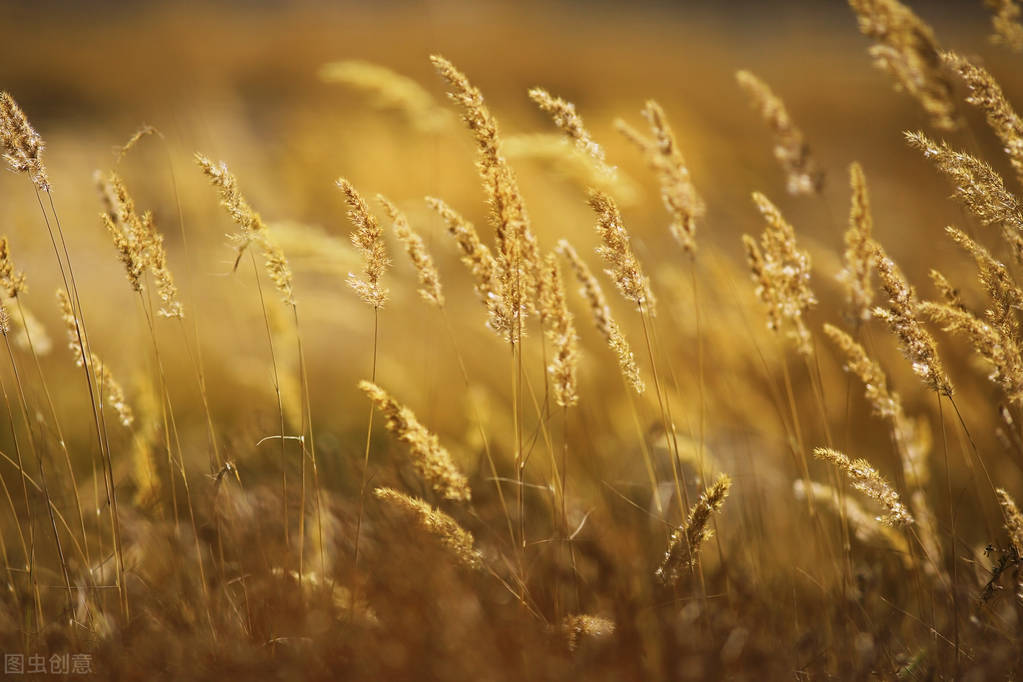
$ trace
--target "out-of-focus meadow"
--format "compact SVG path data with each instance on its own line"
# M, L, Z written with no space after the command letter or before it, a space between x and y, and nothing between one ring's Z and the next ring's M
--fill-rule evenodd
M974 351L982 346L926 321L955 387L954 401L924 386L883 321L850 322L840 274L851 203L849 165L861 164L869 191L874 236L924 300L943 300L928 276L936 268L960 290L966 309L991 307L974 262L943 230L954 224L1019 271L997 231L954 200L951 183L902 134L918 130L987 161L1018 192L1012 165L961 82L948 76L964 126L936 131L919 104L873 64L855 14L845 3L240 3L4 3L0 80L44 140L51 193L39 193L24 174L0 173L0 229L28 289L7 304L14 324L1 373L5 393L0 432L5 583L0 605L0 648L13 653L91 652L95 674L122 679L203 679L234 672L255 678L537 679L583 673L588 679L945 678L1004 674L1020 666L1019 544L995 488L1023 497L1020 397L1006 394ZM639 396L624 379L566 260L557 257L579 344L577 406L557 406L547 366L559 341L531 318L514 350L491 329L455 240L424 197L438 197L470 220L498 256L474 140L429 56L442 54L478 88L500 126L502 153L513 169L542 253L567 238L598 277L647 388ZM799 313L813 336L809 354L767 328L740 236L765 230L753 191L775 203L810 257L816 306ZM185 316L156 317L155 281L134 292L105 223L102 179L113 170L162 236ZM706 213L696 224L694 256L673 240L657 176L614 121L648 131L642 111L650 98L662 106ZM991 15L982 3L915 3L941 44L989 70L1011 102L1023 103L1019 53L990 41ZM227 167L291 265L295 306L283 305L254 242L239 260L224 234L239 231L193 157L196 151ZM821 192L792 196L773 154L776 141L734 74L750 69L782 100L826 178ZM659 303L656 318L620 296L600 257L591 187L614 199ZM899 455L903 447L822 324L846 329L877 360L914 421L925 473L911 475ZM59 221L91 350L122 386L135 421L123 427L109 406L97 414L54 295L62 280ZM428 436L394 437L357 383L372 378L435 435L473 492L471 504L439 493L415 453ZM376 312L345 283L364 268L338 177L351 181L380 222L391 266L383 276L390 300ZM817 445L867 459L923 520L894 529L875 520L884 510L840 470L812 456ZM601 174L526 94L536 86L573 103L616 174ZM422 301L414 269L377 194L398 206L433 257L447 301L441 310ZM390 507L383 487L424 499L472 533L476 555L453 543L448 517L416 523L406 500ZM730 476L728 497L703 520L709 534L684 537L718 473ZM663 563L700 548L698 559L669 581L654 575ZM352 62L375 64L420 84L401 89ZM31 352L17 332L22 308L38 319ZM804 493L810 480L833 487L811 504ZM122 148L144 124L153 130ZM877 306L889 301L875 278Z

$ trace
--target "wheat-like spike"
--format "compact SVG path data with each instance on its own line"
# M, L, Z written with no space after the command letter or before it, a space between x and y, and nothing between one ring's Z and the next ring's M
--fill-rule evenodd
M386 253L382 230L376 218L370 211L368 205L353 185L346 178L339 178L336 183L343 193L349 208L347 215L356 228L351 237L352 242L363 255L363 279L350 273L347 280L349 285L360 297L363 301L377 309L383 308L388 296L388 290L381 285L381 279L390 263Z
M840 496L837 490L830 486L812 481L808 489L803 479L793 481L793 492L797 499L805 499L809 495L815 501L828 506L835 513L844 516L859 541L867 545L885 545L900 556L908 566L912 558L904 534L887 525L881 524L876 517L870 514L853 498L848 495Z
M869 320L874 293L871 283L871 277L873 269L873 223L868 192L865 177L861 166L854 162L849 168L852 197L849 220L849 226L844 236L845 248L844 257L845 265L838 278L845 288L847 304L855 319Z
M542 110L551 116L556 126L565 133L568 138L572 140L578 149L593 159L604 172L610 175L614 173L614 169L606 165L606 156L602 147L594 140L577 111L574 104L559 97L554 97L545 89L537 87L529 90L528 95L538 106Z
M979 279L995 308L987 311L987 317L990 323L1000 326L1009 325L1007 332L1014 336L1018 330L1018 322L1015 311L1023 310L1023 290L1018 286L1005 265L993 258L988 251L960 230L949 225L946 230L953 240L973 256L979 271Z
M142 222L147 236L147 257L149 269L155 281L157 291L163 305L158 312L161 316L180 319L184 316L183 307L178 297L178 291L168 265L163 236L157 230L150 212L146 212L143 216Z
M961 123L954 103L952 87L942 70L938 44L931 28L906 6L897 0L849 0L850 7L857 13L860 32L876 41L869 51L877 67L886 72L895 80L896 90L904 90L915 98L929 116L933 125L941 130L955 130Z
M720 509L728 495L732 482L729 476L721 474L710 488L705 491L690 510L685 525L674 530L669 541L667 552L655 574L666 585L675 585L682 576L685 570L693 568L696 564L702 544L712 536L712 528L708 525L712 514Z
M864 459L850 460L844 453L825 447L814 448L814 455L819 459L829 462L848 474L855 488L880 504L887 513L878 520L891 528L912 524L915 520L900 500L898 494L871 464Z
M992 10L992 22L994 33L989 37L992 44L1003 45L1016 52L1023 52L1023 25L1020 20L1021 16L1021 8L1017 0L985 0L985 4Z
M47 171L42 159L42 153L45 147L44 141L31 125L26 115L8 92L0 92L0 148L6 161L14 172L26 173L39 190L46 191L50 189Z
M1017 555L1023 556L1023 516L1011 495L1004 488L999 488L995 490L999 503L1002 509L1005 522L1005 527L1008 532L1010 541L1016 551Z
M443 132L453 124L451 113L440 106L432 95L416 81L381 65L358 60L346 60L324 64L318 71L319 78L324 82L341 84L368 93L374 106L380 109L397 111L411 127L420 132L429 133Z
M598 217L597 231L603 243L597 248L597 252L609 267L605 271L613 280L623 296L651 316L656 316L656 300L650 287L650 281L645 275L631 247L629 235L624 226L620 212L613 199L606 194L598 191L591 191L589 203Z
M8 298L14 299L18 297L20 293L27 291L27 279L23 272L15 270L11 257L9 244L7 236L0 236L0 286L5 292Z
M231 219L240 229L239 233L228 235L236 251L234 269L236 269L247 247L254 243L261 248L267 273L288 305L294 305L293 278L289 264L283 251L273 238L259 214L254 210L241 193L235 176L231 174L224 162L216 164L203 154L196 153L195 158L204 173L218 190L221 204L227 211Z
M927 480L927 458L930 448L929 433L924 424L907 416L905 412L899 395L890 389L887 376L878 362L869 357L865 349L846 333L830 324L824 324L824 332L838 347L845 357L844 369L859 378L864 385L866 398L876 415L885 420L888 424L893 441L900 454L907 485L917 487Z
M476 141L480 159L477 165L490 206L490 218L497 232L499 271L502 301L507 310L506 315L513 323L514 328L507 331L507 339L514 343L521 334L526 311L535 305L534 296L527 295L538 287L543 265L537 240L530 226L530 222L515 174L503 153L497 122L486 105L481 92L452 64L441 56L431 56L431 62L450 86L449 97L462 108L464 120Z
M887 381L887 377L880 365L869 357L864 348L846 333L830 324L825 323L823 327L825 333L842 351L846 359L845 369L859 377L865 386L867 399L876 414L885 419L894 421L901 417L903 413L901 401L897 393L890 391Z
M892 259L888 257L880 246L875 243L875 264L883 286L889 298L889 307L875 307L874 315L886 322L898 340L905 356L910 360L913 370L929 388L947 396L952 396L953 388L937 352L937 345L932 335L925 329L918 316L918 306L916 294Z
M459 563L468 568L475 570L481 569L483 565L482 555L474 546L474 539L471 533L458 524L453 518L422 500L409 496L390 488L376 488L373 493L376 498L401 511L413 520L420 529L433 536L446 548Z
M89 352L89 363L92 368L102 394L106 394L108 402L118 415L119 421L126 427L130 427L134 420L133 412L127 401L122 387L116 380L110 370L95 353ZM70 298L65 290L57 289L57 295L69 341L69 345L76 365L80 367L84 366L84 359L78 339L78 321L73 309Z
M555 254L550 253L545 260L545 267L539 308L541 320L546 334L553 345L554 355L547 369L552 379L556 404L563 407L575 406L578 402L577 381L577 368L579 359L578 340L572 314L568 310L563 282L558 266Z
M967 102L976 106L984 112L988 125L1000 140L1018 177L1023 179L1023 121L1006 98L999 84L988 71L972 63L967 59L954 52L946 52L941 55L945 65L959 74L969 90Z
M377 385L368 381L361 381L358 386L373 402L386 418L386 427L402 442L407 444L411 452L413 465L421 477L444 499L468 502L471 498L471 492L465 477L454 464L448 451L440 445L438 437L429 432L418 420L412 411L396 402L389 394Z
M1016 337L1004 334L996 327L966 311L948 305L929 302L924 302L918 305L920 312L942 326L946 331L960 333L968 339L975 350L991 364L993 370L989 378L1001 386L1009 400L1016 403L1023 402L1023 352Z
M396 236L403 245L408 256L416 270L420 286L419 293L428 302L439 307L443 307L445 300L443 295L438 271L431 256L427 250L422 237L411 229L407 217L391 202L382 195L378 194L377 199L383 206L393 222L393 228Z
M663 204L673 220L669 227L671 234L687 253L694 253L696 248L695 233L697 221L706 214L706 205L692 183L689 170L663 108L655 100L648 100L642 112L649 125L653 137L649 139L620 119L615 122L617 129L645 155L648 165L658 178Z
M774 136L774 156L786 174L788 193L795 195L817 194L822 190L824 182L824 173L820 170L812 156L801 129L793 122L782 99L777 96L763 80L747 70L741 70L735 73L739 84L748 94L754 107L771 130Z
M571 244L567 240L561 239L556 250L568 260L581 287L580 292L589 305L597 329L605 339L617 358L622 375L638 395L645 391L645 385L641 377L634 353L613 316L599 282Z
M615 622L605 617L587 614L576 614L565 617L560 626L561 632L566 638L569 651L575 651L579 645L581 640L585 638L600 640L612 636L615 630Z
M1023 233L1023 205L1005 186L1004 180L990 165L966 153L953 150L947 143L936 144L921 132L906 132L905 136L911 146L920 150L951 180L955 187L955 196L984 224L1001 224L1019 233Z
M163 305L159 312L164 317L183 318L183 308L177 294L177 289L169 269L162 236L156 228L152 214L149 210L139 216L134 202L121 178L114 172L107 178L97 177L101 196L109 203L100 217L111 236L125 269L129 282L134 290L140 294L143 290L142 277L147 269L151 272L156 282L157 290Z
M783 217L777 207L759 192L753 192L753 199L767 224L759 245L750 235L743 235L743 240L752 277L756 286L755 293L767 307L767 327L773 331L780 332L787 322L791 326L786 334L795 341L798 353L809 356L813 353L812 337L804 319L806 312L818 302L810 287L811 260L809 254L797 247L794 228Z
M427 196L426 201L442 218L447 225L448 231L455 239L461 252L461 260L469 269L475 280L474 289L489 313L487 326L507 340L514 325L513 313L503 301L501 285L501 265L492 255L490 250L481 240L473 224L465 219L457 212L440 199Z

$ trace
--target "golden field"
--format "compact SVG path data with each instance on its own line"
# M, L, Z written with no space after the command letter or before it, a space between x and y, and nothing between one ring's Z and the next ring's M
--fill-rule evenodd
M1023 126L1011 105L1023 102L1014 3L904 6L893 0L743 4L725 10L711 3L137 4L3 6L0 135L8 173L0 174L0 276L3 330L0 519L3 572L0 649L15 656L89 655L90 674L105 679L534 679L1013 679L1021 658L1023 499L1023 233Z

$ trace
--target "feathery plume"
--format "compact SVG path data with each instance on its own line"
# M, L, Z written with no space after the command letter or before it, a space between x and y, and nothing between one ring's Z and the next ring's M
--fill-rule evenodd
M497 122L486 105L481 92L447 60L439 56L431 56L431 62L450 86L449 97L462 108L464 121L475 138L479 155L478 168L488 200L491 221L496 230L498 246L498 280L501 285L502 302L506 309L505 315L512 323L512 328L498 330L513 344L521 334L525 313L533 304L533 296L526 295L538 286L542 268L539 246L530 226L530 222L516 177L503 152Z
M1006 98L999 84L987 70L975 65L965 58L954 52L946 52L941 55L945 65L959 74L970 92L965 101L983 110L988 125L999 139L1018 177L1023 181L1023 122Z
M1020 5L1014 0L985 0L985 4L992 10L992 23L994 30L994 34L990 36L991 42L996 45L1003 45L1016 52L1023 52L1023 25L1020 21L1021 13Z
M387 302L388 290L381 286L381 279L390 262L387 256L383 238L383 232L376 218L370 211L365 201L352 184L346 178L339 178L336 183L343 193L349 208L347 215L356 228L351 237L352 242L363 255L363 279L350 273L347 280L349 285L364 301L378 310Z
M42 160L42 153L46 144L29 122L27 117L9 93L0 91L0 148L3 152L3 157L14 172L26 173L39 190L49 191L50 187L46 168Z
M844 235L845 249L844 255L845 265L838 278L845 288L847 304L854 319L869 320L874 293L871 284L871 276L873 268L873 255L872 236L873 222L870 207L869 196L862 167L854 162L850 167L850 181L852 196L848 228Z
M880 504L886 513L878 519L882 523L891 527L897 527L912 524L915 520L900 500L898 495L870 463L863 459L851 460L844 454L830 448L819 447L814 449L814 455L819 459L829 462L848 474L855 488Z
M554 253L546 257L541 299L539 303L541 321L547 335L554 347L554 356L547 370L553 380L555 401L559 406L566 407L574 406L578 403L577 380L576 374L579 357L578 340L572 314L568 311L563 282Z
M236 251L236 257L233 268L236 270L245 250L254 243L261 248L267 273L288 305L294 305L292 273L285 255L274 239L260 216L249 204L241 193L235 176L231 174L224 162L216 164L204 155L196 152L195 157L203 172L218 190L221 204L226 210L232 220L239 228L240 232L228 235Z
M628 233L625 229L621 215L615 202L607 195L598 191L592 191L588 202L598 217L597 231L603 244L596 250L609 267L605 272L614 280L617 287L623 296L651 316L656 316L656 300L650 287L650 283L632 250Z
M720 509L728 495L732 481L727 475L721 474L710 488L704 492L690 510L685 524L672 533L666 554L655 574L664 584L673 585L681 578L684 570L693 568L696 564L702 543L711 537L713 532L708 524L712 514Z
M919 303L919 312L942 326L945 331L959 333L967 337L973 347L994 369L988 378L1001 386L1010 401L1020 403L1023 399L1023 352L1014 336L1002 334L999 329L967 311L947 305L928 302Z
M15 269L11 259L9 243L6 235L0 237L0 286L4 291L7 297L13 299L17 298L19 294L27 290L27 281L24 273L16 270Z
M413 79L380 65L358 60L346 60L324 64L318 71L319 78L324 82L341 84L366 93L371 99L373 106L383 110L397 111L413 129L426 133L442 132L450 127L453 121L450 112L440 106L429 92Z
M118 415L119 420L126 428L131 426L134 420L134 414L125 396L123 389L108 368L96 354L89 352L89 364L92 368L101 395L106 395L108 402ZM77 366L83 367L85 362L79 342L78 329L78 321L73 309L70 299L65 290L57 289L57 296L61 309L63 319L69 340L69 346Z
M905 356L910 360L913 370L929 388L947 396L952 396L953 387L945 372L937 351L937 345L932 335L925 329L918 316L918 304L916 294L892 259L886 255L880 245L876 245L875 264L883 286L889 298L889 307L875 307L874 316L884 320L898 340Z
M575 108L573 104L561 98L553 97L547 90L537 87L529 90L528 95L538 106L542 110L551 116L556 126L564 132L575 144L576 148L591 157L606 174L614 174L614 169L607 166L605 153L603 149L592 137Z
M469 569L477 570L483 567L482 555L474 546L474 539L471 533L460 526L453 518L423 501L389 488L376 488L373 493L376 498L399 510L416 522L420 529L433 536L446 548L459 563Z
M1000 326L1009 325L1005 331L1014 337L1018 329L1018 322L1015 311L1023 310L1023 290L1018 286L1005 265L993 258L988 251L960 230L952 226L947 226L946 231L956 243L973 256L979 271L979 279L995 308L986 312L987 321Z
M888 73L895 81L897 90L904 90L918 101L935 127L944 130L953 130L959 127L960 122L953 99L952 87L942 71L938 45L931 28L906 6L897 0L849 0L850 5L857 15L861 33L875 41L869 52L878 68Z
M438 272L432 258L426 248L421 236L411 229L407 217L391 202L378 193L377 199L384 207L392 221L395 234L404 247L416 271L420 285L419 293L428 302L439 307L443 307L444 300Z
M988 164L968 154L955 151L944 142L939 145L928 138L921 132L905 132L909 145L921 151L954 183L956 197L985 225L996 223L1023 234L1023 207L1015 196L1007 189L1001 176Z
M804 321L804 315L817 301L809 286L811 266L811 261L808 253L797 248L794 229L783 217L778 209L762 194L755 192L752 198L768 224L761 237L760 246L750 235L743 235L743 242L746 248L748 262L756 288L755 293L767 307L767 325L770 330L779 332L787 321L792 327L786 334L795 341L798 353L809 356L813 353L812 337Z
M706 214L706 205L692 184L690 173L664 111L656 101L648 100L642 112L650 127L653 139L648 138L621 120L616 120L616 127L624 136L639 148L646 158L648 165L658 178L662 200L667 211L673 220L668 230L686 252L693 253L696 247L695 240L696 221Z
M875 414L888 423L892 439L899 453L907 485L919 488L927 479L927 458L930 448L929 431L922 420L912 419L906 415L899 395L890 389L887 376L879 364L869 356L864 348L843 331L829 324L824 324L824 331L842 352L845 357L844 370L859 377L864 386L866 398Z
M784 103L770 88L766 83L749 71L741 70L736 73L736 78L739 84L749 95L754 107L773 132L775 143L774 156L786 174L788 192L794 195L817 194L823 188L824 174L818 167L811 154L802 132L789 115Z
M407 444L411 450L413 464L418 473L441 498L457 501L470 501L471 493L466 479L454 464L448 451L440 445L438 437L429 432L417 419L412 411L396 402L389 394L377 385L368 381L360 381L359 387L385 416L387 429L396 435L399 440Z
M1005 527L1008 532L1010 541L1013 545L1018 556L1023 556L1023 513L1021 513L1014 500L1008 492L1001 488L995 490L1002 510L1005 521Z
M442 200L427 196L426 201L442 218L447 225L449 233L455 238L461 252L461 260L469 269L475 280L475 291L489 313L487 325L494 331L506 339L514 323L507 306L503 302L500 290L500 265L492 255L490 249L481 241L473 224L466 220Z
M167 258L163 243L163 237L156 228L152 214L149 210L139 216L134 202L120 177L114 172L107 179L97 176L101 195L107 204L105 212L99 215L111 236L120 258L125 267L129 282L134 290L140 294L143 290L142 278L147 268L155 279L158 293L163 305L159 313L166 317L179 318L183 317L183 309L177 295L177 289L167 263Z
M599 283L587 265L568 241L563 239L558 242L557 251L568 260L581 287L580 293L588 303L594 318L595 325L618 359L620 370L628 383L639 395L645 391L645 385L641 378L634 354L613 316Z
M115 165L118 165L133 148L144 138L151 135L156 135L162 138L162 133L156 128L148 124L143 124L125 143L115 149L116 157Z

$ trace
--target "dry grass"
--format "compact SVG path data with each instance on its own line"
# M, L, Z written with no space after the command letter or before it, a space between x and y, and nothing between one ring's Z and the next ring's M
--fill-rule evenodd
M1021 45L1017 2L992 2L954 23L894 0L852 0L833 23L811 13L775 36L770 9L755 18L693 14L694 29L637 6L587 20L556 7L478 8L473 32L432 23L414 8L353 10L342 16L309 5L239 14L207 7L196 14L235 31L194 62L193 24L162 27L181 69L194 71L195 97L180 98L175 78L105 83L109 55L86 61L64 49L70 26L40 22L35 61L13 68L0 103L4 235L0 236L0 415L0 649L9 654L88 654L99 679L953 679L1012 679L1023 664L1023 366L1023 238L1021 97L1010 50ZM111 53L138 54L139 31L82 23ZM80 109L28 85L45 72L48 85L94 79ZM160 128L142 124L133 87ZM325 29L345 25L345 42Z

